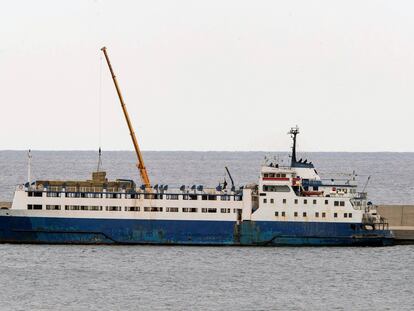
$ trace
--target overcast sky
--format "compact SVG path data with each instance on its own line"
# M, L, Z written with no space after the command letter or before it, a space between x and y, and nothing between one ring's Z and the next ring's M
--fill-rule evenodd
M133 150L123 115L106 64L102 62L102 89L100 93L101 46L106 45L141 145L143 150L245 150L284 151L290 148L290 139L286 134L291 126L300 125L299 149L306 151L414 151L414 121L414 1L239 1L186 1L1 1L0 20L0 149L93 150L99 146L99 106L102 110L101 143L105 150Z

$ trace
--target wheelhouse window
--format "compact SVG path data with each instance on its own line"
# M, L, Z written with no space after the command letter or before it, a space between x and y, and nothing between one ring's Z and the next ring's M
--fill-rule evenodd
M263 185L263 191L266 192L290 192L290 187L286 185Z

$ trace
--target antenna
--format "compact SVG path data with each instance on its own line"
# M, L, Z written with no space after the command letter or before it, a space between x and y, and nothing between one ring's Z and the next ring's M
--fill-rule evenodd
M30 187L31 183L31 164L32 158L31 151L29 148L28 153L28 187Z

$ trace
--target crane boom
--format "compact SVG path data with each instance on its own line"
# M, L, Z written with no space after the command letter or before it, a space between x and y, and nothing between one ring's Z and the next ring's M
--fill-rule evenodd
M120 102L128 127L134 147L138 160L137 167L139 171L141 179L146 188L150 188L150 182L141 151L140 151L137 139L125 105L118 83L112 67L105 47L100 48L103 52L109 68Z

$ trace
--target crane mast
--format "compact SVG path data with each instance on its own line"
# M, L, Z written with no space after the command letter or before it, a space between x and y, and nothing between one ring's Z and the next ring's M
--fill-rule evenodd
M115 75L108 56L107 52L106 47L102 47L101 49L103 52L108 66L115 86L121 105L128 127L134 147L138 160L137 167L139 171L141 179L143 183L147 189L151 187L150 182L141 151L140 150L136 136L125 104Z

